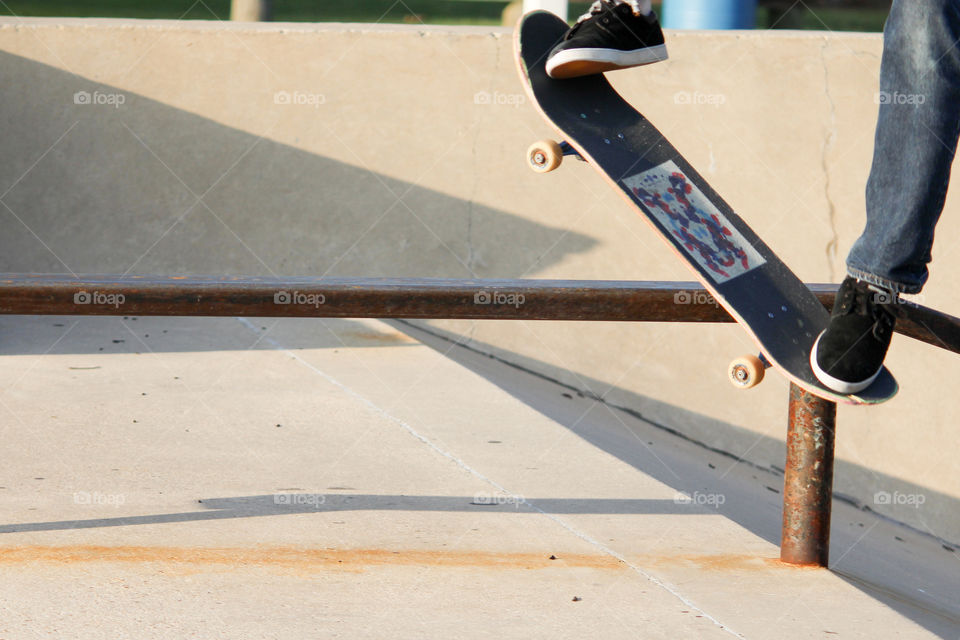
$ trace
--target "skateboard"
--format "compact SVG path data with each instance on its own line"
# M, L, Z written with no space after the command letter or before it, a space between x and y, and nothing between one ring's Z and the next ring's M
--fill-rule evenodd
M569 28L567 23L552 13L537 10L524 16L517 26L514 43L520 77L534 106L565 141L560 143L549 140L534 143L528 151L529 166L540 173L557 169L565 156L574 156L589 163L628 201L684 261L713 296L756 342L761 355L736 358L727 369L730 380L740 387L752 387L762 379L765 369L772 366L800 387L822 398L849 404L879 404L895 396L899 387L885 367L871 386L853 395L840 394L825 387L815 378L808 358L816 338L829 322L829 313L815 296L645 117L622 98L602 75L560 80L549 79L545 70L545 59Z

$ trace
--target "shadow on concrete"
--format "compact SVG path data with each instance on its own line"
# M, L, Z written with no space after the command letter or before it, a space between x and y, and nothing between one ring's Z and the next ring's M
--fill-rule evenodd
M493 355L493 346L474 343L464 344L466 338L417 322L390 319L386 322L491 382L515 398L559 424L565 426L587 442L683 494L725 495L725 500L707 507L773 544L780 545L783 469L760 466L741 456L693 439L662 420L652 419L647 414L672 416L678 424L699 424L716 433L718 442L741 442L748 430L620 388L617 394L627 402L614 405L550 378L551 365L515 354L517 362L508 362ZM875 513L854 498L834 493L830 571L918 624L943 637L960 638L960 597L956 589L958 571L956 546ZM924 508L960 508L960 500L898 478L889 477L839 459L835 463L835 480L845 474L871 473L879 476L884 486L897 486L902 493L923 493L928 501ZM783 442L751 431L751 438L785 450ZM604 388L602 381L580 376L587 388ZM692 505L680 505L682 513L688 513Z
M354 494L282 494L208 499L198 501L209 510L167 514L0 525L0 534L45 531L156 524L310 513L349 511L411 511L434 512L510 513L543 512L553 514L652 514L701 515L707 511L670 500L572 499L531 499L527 502L510 496L472 497L376 495ZM299 500L302 504L291 504Z
M484 494L472 497L446 496L412 496L392 495L277 493L279 494L206 499L198 501L207 510L164 514L40 522L0 525L0 534L21 533L205 521L315 513L374 510L391 511L496 513L599 514L666 514L679 516L709 514L713 509L674 500L640 499L524 499L507 495ZM897 594L885 591L853 575L838 572L844 580L941 637L955 637L960 627L960 620L943 608L933 609L921 606L915 601L905 601Z
M0 52L0 84L18 89L16 99L0 100L0 123L4 132L4 153L0 158L0 272L251 275L255 276L516 277L534 268L543 269L594 247L597 240L559 227L549 227L502 211L248 133L143 96L125 92L16 55ZM326 121L303 134L304 143L347 157L356 157L330 131L349 123ZM250 98L248 120L259 118L265 131L277 117L271 95ZM464 168L480 186L488 179L481 164ZM76 103L108 100L122 95L122 105ZM318 109L315 119L329 117Z
M25 355L75 355L235 351L276 349L269 337L278 318L243 318L112 317L51 316L0 316L0 356ZM296 338L288 341L290 348L327 349L401 347L418 346L417 342L402 333L391 330L381 323L336 318L332 319L284 319L285 326L300 325Z

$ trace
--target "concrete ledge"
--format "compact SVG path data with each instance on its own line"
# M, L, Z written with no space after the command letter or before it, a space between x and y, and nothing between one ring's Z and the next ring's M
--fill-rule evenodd
M446 25L373 23L277 22L238 22L219 20L167 20L100 18L60 18L0 16L0 30L14 28L51 28L55 29L72 28L93 29L199 31L204 32L214 31L285 34L294 33L402 33L460 35L494 34L501 35L512 35L512 29L503 27L460 25Z
M23 17L0 16L0 29L15 27L51 27L59 29L65 27L141 29L244 31L261 33L326 32L351 32L388 33L392 32L421 33L443 33L453 35L495 34L512 36L514 28L493 26L410 24L383 23L317 22L235 22L223 20L186 20L91 18ZM876 40L880 34L853 32L829 32L781 29L773 30L727 30L722 32L698 30L674 30L666 29L665 33L670 41L680 41L686 38L721 37L749 41L760 40L764 42L801 39L822 40L828 33L846 40Z

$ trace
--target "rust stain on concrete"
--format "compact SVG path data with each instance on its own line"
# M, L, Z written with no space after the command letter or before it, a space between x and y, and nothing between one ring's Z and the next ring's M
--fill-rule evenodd
M418 344L417 341L401 333L385 333L373 331L353 330L336 331L337 337L347 346L353 346L361 344L373 343L387 345L411 345Z
M783 563L778 558L740 554L681 554L679 555L651 555L637 556L636 561L642 566L653 568L686 568L704 571L733 572L782 570L795 568L794 566Z
M359 549L335 549L288 546L226 547L112 546L86 545L43 546L37 545L0 547L0 566L41 564L54 565L73 565L91 563L112 563L166 566L188 572L208 567L237 568L269 568L308 572L337 569L354 572L376 567L399 566L496 569L501 570L533 570L582 568L602 570L627 570L627 565L614 557L604 554L490 552L482 551ZM629 557L631 562L648 569L689 569L712 572L726 572L796 570L794 566L782 563L776 558L730 554L686 554L680 555L646 554Z
M556 554L556 559L550 560L551 554L474 551L397 550L379 549L325 549L279 546L244 548L215 548L81 545L57 546L28 546L0 547L0 565L23 565L37 563L64 565L87 563L118 563L178 565L284 568L298 570L316 570L334 568L357 570L380 566L426 566L528 570L555 568L585 568L611 570L625 569L627 565L610 556L601 554Z

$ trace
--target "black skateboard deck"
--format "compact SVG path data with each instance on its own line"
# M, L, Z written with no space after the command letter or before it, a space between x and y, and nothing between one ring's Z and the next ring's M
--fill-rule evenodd
M755 341L764 357L791 381L820 397L851 404L877 404L892 398L898 391L897 382L885 367L872 386L854 395L840 394L824 387L815 377L808 358L816 338L829 322L829 314L819 300L748 226L650 122L619 95L602 75L560 80L549 79L544 68L547 56L568 29L568 24L552 13L538 10L523 17L516 30L515 48L520 75L533 104L564 139L563 152L579 154L628 200L695 273L697 277ZM530 161L535 165L544 160L542 152Z

